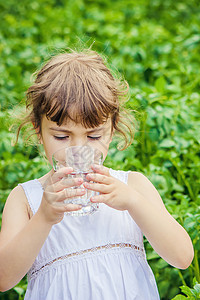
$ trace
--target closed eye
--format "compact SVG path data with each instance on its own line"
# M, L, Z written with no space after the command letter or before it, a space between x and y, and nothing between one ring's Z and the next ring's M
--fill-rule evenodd
M57 140L64 140L69 138L69 136L55 136L53 137ZM89 139L94 140L98 140L102 137L100 136L95 136L97 137L93 136L88 136Z
M64 140L68 138L68 136L55 136L53 137L57 140Z
M95 137L93 136L88 136L89 139L96 140L98 140L102 137L100 136Z

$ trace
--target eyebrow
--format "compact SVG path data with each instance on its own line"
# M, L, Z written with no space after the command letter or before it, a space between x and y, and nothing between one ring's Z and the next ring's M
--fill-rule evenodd
M48 129L55 131L68 133L72 133L72 131L65 129L51 127ZM99 128L93 129L92 130L88 130L87 133L99 132L103 130L105 128L103 127Z

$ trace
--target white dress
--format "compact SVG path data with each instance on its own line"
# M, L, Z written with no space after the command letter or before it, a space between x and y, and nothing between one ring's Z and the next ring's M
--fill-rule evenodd
M66 215L61 222L53 226L34 263L28 273L28 286L24 300L159 300L159 296L154 276L146 260L145 251L143 245L143 234L137 225L127 211L119 211L111 208L104 204L100 204L98 211L91 215L75 217ZM30 206L34 214L38 210L42 197L43 192L42 187L39 181L36 179L22 184L24 190ZM127 184L128 172L120 171L115 171L110 168L110 174Z

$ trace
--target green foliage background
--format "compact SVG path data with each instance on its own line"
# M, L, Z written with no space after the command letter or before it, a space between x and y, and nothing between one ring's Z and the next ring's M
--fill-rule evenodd
M200 275L199 271L200 235L200 147L200 97L199 93L200 85L200 4L198 0L165 0L114 0L77 0L73 1L53 0L28 1L0 0L0 105L1 109L0 116L1 131L0 140L0 212L2 212L4 204L9 193L17 184L43 175L49 168L47 162L40 156L36 147L32 146L25 147L21 137L16 147L10 146L14 135L9 129L20 107L24 104L25 92L31 81L31 75L49 56L69 47L73 48L82 44L89 46L95 41L93 49L107 56L114 69L117 68L130 84L130 99L126 106L137 111L135 116L138 122L138 128L133 145L123 152L116 151L116 141L111 144L110 151L105 163L109 167L127 170L136 170L145 174L153 183L159 191L169 212L186 228L192 238L195 250L195 258L188 270L181 271L171 267L157 255L145 240L148 253L147 257L156 277L161 299L187 299L200 299ZM23 299L27 279L23 279L16 288L4 293L0 293L0 299ZM178 295L180 285L184 285L182 295Z

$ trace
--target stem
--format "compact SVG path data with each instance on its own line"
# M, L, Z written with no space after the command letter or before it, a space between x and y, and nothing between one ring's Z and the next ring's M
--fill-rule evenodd
M181 170L177 163L176 163L174 159L169 158L177 170L183 182L187 188L188 191L191 199L194 201L195 201L195 198L192 190L189 183L188 182L184 174Z
M194 253L194 264L195 272L195 276L198 282L200 282L200 272L199 268L198 255L198 250L195 250Z
M183 285L187 286L187 285L180 270L178 270L178 273Z
M146 148L146 142L147 144L146 135L146 122L147 116L146 112L144 112L142 118L142 133L141 138L142 136L141 148L142 162L143 166L146 166L147 161Z

